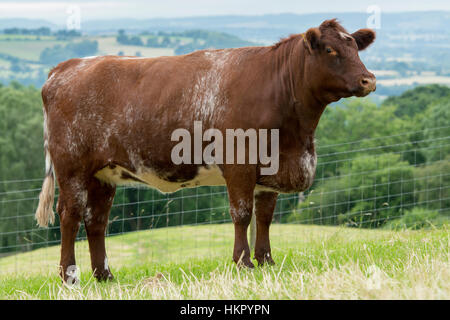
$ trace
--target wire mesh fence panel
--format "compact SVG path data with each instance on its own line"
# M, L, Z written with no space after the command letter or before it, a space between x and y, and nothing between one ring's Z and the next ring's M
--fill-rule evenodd
M289 232L291 241L304 241L305 233L299 233L300 225L318 225L341 226L353 228L383 228L397 230L439 227L450 220L450 126L385 136L375 137L323 146L318 142L317 150L318 158L315 181L311 188L300 194L280 194L274 214L271 240L282 241ZM117 267L143 263L183 262L187 259L231 255L234 235L229 210L226 187L203 187L181 190L172 194L162 194L155 190L146 188L118 187L109 219L107 231L107 250L111 266ZM52 271L58 269L60 236L58 215L54 225L44 229L37 227L34 217L42 180L38 179L0 181L0 274ZM77 263L86 270L90 267L90 262L85 230L82 225L77 237L76 252Z

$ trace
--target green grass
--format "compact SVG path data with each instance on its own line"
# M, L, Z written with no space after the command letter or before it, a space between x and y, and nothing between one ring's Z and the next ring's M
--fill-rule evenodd
M372 230L296 225L274 225L272 229L272 251L277 265L273 267L258 267L253 270L239 269L231 262L233 228L230 224L189 227L179 227L137 232L108 238L107 242L110 265L116 280L106 283L98 283L92 278L86 243L82 241L77 243L77 262L81 270L81 283L76 287L63 286L57 274L57 264L59 257L59 247L50 247L0 259L0 299L450 299L449 231L445 228L425 231L402 231Z

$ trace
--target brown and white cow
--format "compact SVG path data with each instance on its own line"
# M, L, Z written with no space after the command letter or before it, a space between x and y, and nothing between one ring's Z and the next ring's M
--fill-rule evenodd
M107 263L104 241L108 218L117 185L141 183L165 192L172 192L184 187L193 187L203 185L226 185L229 195L230 209L235 231L233 259L246 267L253 267L247 237L247 230L255 207L257 230L254 257L259 264L273 263L269 239L269 230L278 194L305 191L312 183L315 175L316 157L314 142L314 133L321 115L327 105L344 97L364 96L375 90L375 76L365 68L358 55L358 50L363 50L374 41L375 33L367 28L350 34L335 20L326 20L318 27L282 40L274 45L220 50L204 50L181 56L150 58L108 56L73 59L61 63L51 71L43 88L46 174L36 215L39 225L45 226L54 221L53 206L56 176L60 191L57 211L60 216L61 244L61 275L66 281L68 266L75 265L74 244L81 221L85 223L94 274L97 279L102 280L113 278ZM260 175L261 164L174 164L171 160L171 150L177 142L171 141L171 133L178 128L184 128L192 132L194 121L201 121L204 129L215 128L223 132L228 128L279 129L279 171L272 175Z

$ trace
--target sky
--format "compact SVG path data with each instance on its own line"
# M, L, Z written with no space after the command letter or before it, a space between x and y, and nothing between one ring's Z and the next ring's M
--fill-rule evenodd
M87 1L83 0L73 1L40 1L28 0L0 1L0 19L9 18L21 18L44 19L57 24L65 22L71 6L75 5L79 7L82 20L97 20L123 18L132 18L141 19L161 17L176 17L222 15L257 15L266 14L289 13L342 12L365 12L370 5L377 5L384 12L419 11L441 10L450 11L450 0L403 0L399 1L387 0L320 0L314 1L306 0L155 0L107 0Z

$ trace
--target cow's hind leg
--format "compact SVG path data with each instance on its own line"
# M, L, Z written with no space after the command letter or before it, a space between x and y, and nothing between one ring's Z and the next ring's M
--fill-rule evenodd
M271 254L270 242L269 235L269 228L272 221L274 211L277 199L278 194L274 192L255 192L255 198L254 196L255 206L255 212L257 227L256 239L255 248L255 258L258 262L259 265L269 264L272 265L274 264Z
M105 246L105 234L108 222L109 215L115 193L115 187L105 184L100 183L95 177L90 183L88 189L87 209L84 215L84 221L88 240L91 259L91 264L94 276L97 280L102 281L114 279L108 264Z
M87 191L75 178L69 182L60 183L59 198L58 197L57 211L60 217L61 245L60 274L63 281L69 284L74 284L78 282L74 247L76 238L86 206L87 195Z

